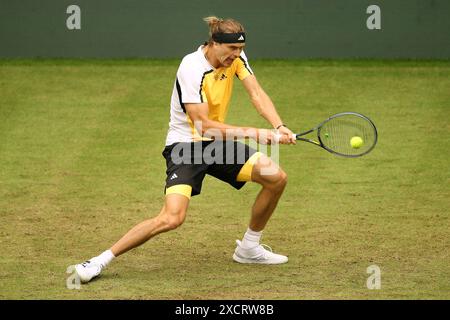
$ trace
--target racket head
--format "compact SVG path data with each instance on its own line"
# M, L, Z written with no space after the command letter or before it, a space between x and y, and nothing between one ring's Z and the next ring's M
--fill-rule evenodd
M346 157L360 157L370 152L375 146L378 139L378 135L376 127L372 121L367 117L361 114L354 112L342 112L332 116L320 124L317 129L317 137L322 147L328 151L335 154Z

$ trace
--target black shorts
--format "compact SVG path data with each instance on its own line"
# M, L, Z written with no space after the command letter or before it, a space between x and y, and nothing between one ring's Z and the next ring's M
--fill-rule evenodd
M258 151L240 142L228 140L229 141L203 141L188 143L176 143L166 146L162 154L166 160L167 168L166 172L167 176L165 189L177 185L188 185L192 187L192 196L200 194L204 177L208 174L232 185L234 188L239 189L245 185L246 181L236 181L237 177L242 168L249 158Z

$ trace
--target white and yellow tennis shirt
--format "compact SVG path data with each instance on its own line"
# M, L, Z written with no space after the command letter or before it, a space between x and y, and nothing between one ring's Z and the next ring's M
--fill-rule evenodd
M171 99L171 104L169 128L166 140L166 146L170 145L177 142L190 142L202 140L186 112L184 105L187 103L208 103L209 107L209 119L224 123L227 114L228 106L231 96L234 78L235 74L241 81L249 75L253 74L243 50L239 58L235 59L230 67L215 68L211 66L205 57L202 50L204 46L200 46L197 51L187 55L183 59L178 69Z

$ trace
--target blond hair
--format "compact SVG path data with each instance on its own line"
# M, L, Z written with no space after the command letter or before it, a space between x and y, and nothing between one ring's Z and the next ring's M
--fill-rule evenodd
M209 37L208 44L211 44L213 42L212 35L216 33L232 33L245 32L244 28L241 23L233 19L228 18L226 19L222 19L215 16L209 16L202 19L208 24L209 28Z

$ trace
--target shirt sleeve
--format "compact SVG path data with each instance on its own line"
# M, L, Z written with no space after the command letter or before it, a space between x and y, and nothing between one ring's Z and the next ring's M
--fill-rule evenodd
M183 62L180 66L178 70L177 75L178 92L182 103L200 103L207 102L206 96L203 92L203 87L202 89L203 81L203 74L196 68L190 64Z
M237 64L236 73L237 77L241 80L243 80L248 76L253 74L253 72L248 62L248 60L244 52L245 51L242 51L240 57L236 60L238 60Z

